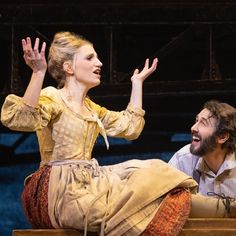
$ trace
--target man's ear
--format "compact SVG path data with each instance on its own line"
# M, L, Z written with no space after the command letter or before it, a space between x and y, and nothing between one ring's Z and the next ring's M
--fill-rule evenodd
M63 70L70 75L74 74L74 72L72 68L72 63L69 61L67 61L63 63Z
M225 132L227 133L225 133L218 135L217 139L218 143L222 144L226 142L229 138L229 133Z

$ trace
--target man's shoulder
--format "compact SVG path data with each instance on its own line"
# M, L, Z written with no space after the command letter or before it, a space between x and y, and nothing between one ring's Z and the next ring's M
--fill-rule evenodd
M195 168L197 161L198 163L199 157L195 155L193 155L190 151L190 144L186 145L177 151L171 158L168 163L173 166L191 176L192 176L193 172L194 167Z
M183 157L189 157L190 156L191 157L196 155L193 155L190 151L190 144L188 144L184 146L175 153L175 155L177 155Z
M190 161L192 162L194 159L194 162L198 160L199 158L199 156L197 156L191 153L190 150L190 144L188 144L184 146L176 152L174 154L171 158L169 162L172 163L176 162L176 161L180 163L180 162L184 162L185 164Z

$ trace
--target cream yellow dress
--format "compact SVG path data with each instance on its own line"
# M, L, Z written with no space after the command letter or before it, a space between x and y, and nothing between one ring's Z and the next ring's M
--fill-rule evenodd
M53 87L47 87L41 91L38 107L33 108L24 103L21 97L14 95L8 95L3 105L1 113L1 120L3 124L13 130L24 131L36 131L40 147L41 165L51 165L48 198L48 210L50 219L54 228L72 228L100 232L100 235L116 236L123 235L140 235L150 222L157 211L165 194L176 187L186 187L195 191L197 183L185 174L177 170L160 160L154 159L142 161L137 159L110 166L99 166L98 162L92 156L93 147L99 134L103 136L107 146L109 145L107 136L120 137L131 140L138 138L144 126L144 111L128 105L126 110L118 112L108 110L96 104L87 97L86 105L93 115L89 117L84 117L71 111L62 100L59 90Z

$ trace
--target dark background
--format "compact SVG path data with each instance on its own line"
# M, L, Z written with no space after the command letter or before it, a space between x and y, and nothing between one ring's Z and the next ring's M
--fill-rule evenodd
M110 139L111 147L107 152L103 141L100 137L94 150L94 155L102 165L116 163L133 158L145 159L150 158L158 158L168 161L172 154L182 146L190 141L190 128L203 103L210 99L215 99L230 103L235 107L236 82L236 64L235 60L236 44L236 1L172 1L130 0L74 1L70 0L64 1L26 1L2 0L0 4L0 50L1 54L0 73L0 106L8 94L13 93L22 96L30 77L31 72L24 63L22 56L21 39L27 36L38 37L49 45L56 31L71 31L81 34L94 43L95 48L103 64L102 79L102 85L91 91L90 96L94 101L110 109L117 110L124 109L129 101L130 85L130 77L136 67L141 68L146 58L158 57L159 61L158 70L144 83L144 104L146 124L143 132L138 140L131 142L126 142L119 139ZM0 124L0 236L10 236L12 229L29 228L21 207L20 197L24 178L39 166L39 157L37 141L34 134L28 133L12 132ZM47 73L44 86L50 85L55 86L54 82Z

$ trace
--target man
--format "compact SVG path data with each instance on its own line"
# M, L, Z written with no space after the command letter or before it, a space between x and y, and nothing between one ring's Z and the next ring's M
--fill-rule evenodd
M193 177L199 183L199 192L204 195L218 196L236 198L236 146L235 148L236 140L236 109L228 104L212 100L205 103L201 112L196 117L195 123L191 128L192 138L192 142L182 148L174 154L169 163L178 169Z

